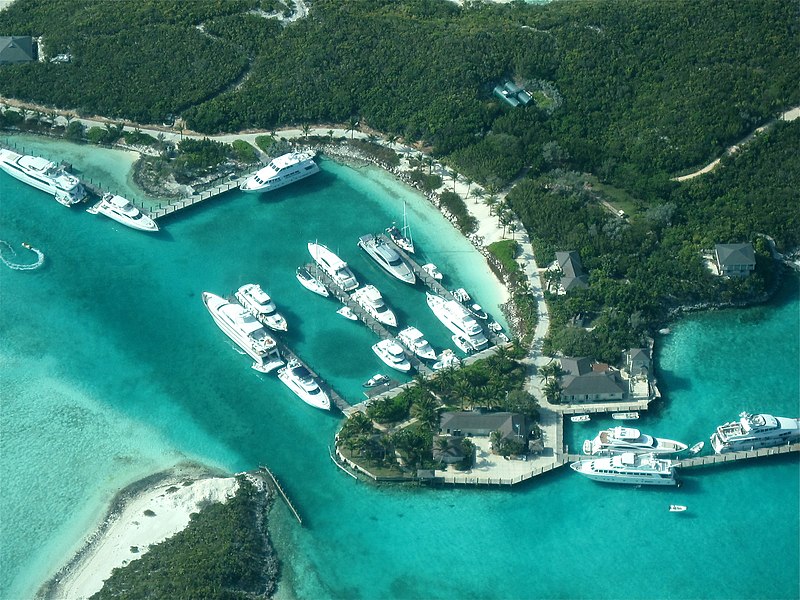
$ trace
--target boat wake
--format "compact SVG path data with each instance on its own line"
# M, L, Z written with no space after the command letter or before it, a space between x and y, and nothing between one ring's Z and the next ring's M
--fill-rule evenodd
M11 244L4 240L0 240L0 261L13 270L22 271L26 271L38 269L44 263L45 257L43 253L38 249L25 242L21 244L24 248L36 254L37 258L36 262L32 263L17 263L6 256L9 255L13 258L17 256L16 252L11 245Z

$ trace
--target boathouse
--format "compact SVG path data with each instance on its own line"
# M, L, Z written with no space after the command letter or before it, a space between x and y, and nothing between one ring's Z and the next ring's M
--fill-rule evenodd
M30 36L0 36L0 65L7 64L18 64L36 61L37 52L33 40Z

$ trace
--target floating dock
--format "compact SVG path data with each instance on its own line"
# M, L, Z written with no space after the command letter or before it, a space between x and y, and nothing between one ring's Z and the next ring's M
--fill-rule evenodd
M736 461L777 455L795 452L800 452L800 443L778 446L774 447L762 448L755 450L740 451L721 454L716 454L687 458L679 461L679 467L684 468L688 468L712 465Z

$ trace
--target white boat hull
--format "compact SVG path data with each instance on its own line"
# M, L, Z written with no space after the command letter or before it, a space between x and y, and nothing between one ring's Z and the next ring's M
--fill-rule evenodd
M303 155L290 153L272 161L271 165L276 161L292 156L299 157L300 161L279 171L275 171L271 166L265 167L249 178L240 186L241 190L248 193L257 193L273 191L299 181L319 172L319 168L310 155Z
M86 211L92 214L100 214L128 227L141 231L152 232L157 232L159 229L156 223L152 218L130 205L133 209L132 214L115 210L114 206L109 204L105 197L102 200ZM129 205L130 203L126 200Z
M330 410L331 406L330 399L315 381L309 390L291 374L291 368L297 365L290 365L292 364L279 370L278 375L279 380L306 404L324 410Z
M7 150L0 149L0 169L19 181L53 196L61 205L70 206L83 200L86 196L85 190L71 175L75 186L70 190L60 187L56 182L44 175L29 173L16 162L20 158L29 159L33 158Z

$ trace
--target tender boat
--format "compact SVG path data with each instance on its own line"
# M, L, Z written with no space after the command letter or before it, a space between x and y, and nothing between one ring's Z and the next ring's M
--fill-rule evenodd
M202 297L204 304L219 328L255 361L251 367L255 370L266 373L271 371L283 365L275 340L270 336L259 322L242 306L209 292L203 292Z
M570 467L575 471L595 481L642 485L676 485L675 472L675 463L669 460L656 458L653 454L627 452L613 456L581 460L571 463Z
M452 293L455 299L463 304L472 315L477 318L483 320L488 320L488 315L479 304L473 302L471 297L467 291L463 288L458 288L460 289L453 290Z
M298 267L296 271L296 277L300 284L308 290L324 297L328 297L329 293L325 286L317 279L304 267Z
M384 363L388 366L399 371L408 372L411 370L411 365L404 352L402 346L392 339L384 339L372 346L373 350Z
M398 340L417 356L422 359L435 360L437 355L429 343L424 337L421 331L415 327L409 326L399 332L397 336Z
M412 285L416 282L416 277L410 267L394 249L382 239L376 237L371 234L367 234L360 237L357 245L361 248L380 266L391 275L399 280Z
M448 300L426 291L427 303L437 318L454 334L463 336L469 343L472 350L479 351L488 347L488 341L482 328L460 303L454 300Z
M142 212L126 199L118 195L107 193L102 197L101 201L96 204L87 210L90 214L102 214L124 225L138 230L154 232L159 230L158 226L152 218Z
M336 311L339 315L344 317L349 320L355 321L359 319L358 318L349 306L343 306Z
M460 366L461 362L459 358L449 348L443 350L439 357L438 361L433 364L433 370L436 371L448 368L455 368Z
M570 417L571 422L586 422L590 421L590 416L588 415L574 415Z
M612 413L611 418L617 420L635 420L639 419L639 412L632 412Z
M469 341L461 334L455 334L451 336L451 339L457 348L459 348L463 353L470 354L474 351Z
M390 379L387 375L381 374L376 374L368 380L361 385L368 388L375 387L389 383Z
M396 317L392 310L386 305L381 294L377 288L372 285L367 285L353 292L352 299L356 302L370 315L382 324L393 327L397 325Z
M319 168L313 159L315 154L308 152L291 152L275 158L266 166L247 179L239 188L244 192L260 192L271 191L303 179L318 172Z
M24 183L54 196L59 203L66 206L70 206L84 200L86 196L86 192L78 179L53 162L40 157L19 154L8 149L0 149L0 168L14 178Z
M424 271L434 279L440 282L443 278L443 275L438 269L434 263L428 263L421 266L422 270Z
M413 254L415 249L407 219L406 206L404 202L403 225L402 229L398 229L394 223L388 228L386 230L392 240L397 246L405 251Z
M638 429L619 426L600 431L594 439L583 441L583 453L587 455L596 455L610 452L621 451L648 452L658 454L682 452L687 449L687 445L673 440L658 438L642 433Z
M284 367L278 370L278 378L284 384L303 401L312 406L325 410L330 410L331 406L330 398L320 387L318 383L308 369L298 361L293 359Z
M261 288L259 284L245 284L239 288L235 294L236 299L246 308L251 312L256 319L271 329L277 331L287 331L288 327L286 320L277 310L276 306L269 295Z
M683 505L673 505L675 504L669 506L669 512L683 512L687 510L687 507Z
M704 442L700 441L689 448L689 455L695 455L699 453L704 447Z
M345 291L350 291L357 288L359 284L346 262L342 260L325 246L314 242L308 242L308 250L312 257L319 267L333 279L334 283Z
M503 332L502 331L502 326L498 323L495 321L490 321L487 325L488 329L493 332L498 334Z
M720 425L711 437L711 444L715 453L719 454L743 450L747 450L791 444L800 440L800 420L793 418L777 417L767 414L753 414L741 412L739 421L732 422Z

